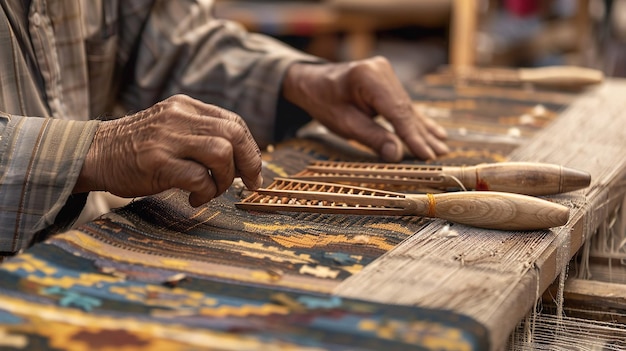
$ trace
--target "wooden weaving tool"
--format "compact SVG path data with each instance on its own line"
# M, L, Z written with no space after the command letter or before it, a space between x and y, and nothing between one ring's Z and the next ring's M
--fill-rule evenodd
M569 217L569 208L549 201L524 195L498 192L459 192L436 194L405 194L346 185L296 180L283 178L278 178L267 188L259 189L241 202L236 203L237 207L242 209L275 212L279 211L296 212L310 212L336 214L375 215L396 215L400 216L413 215L437 218L477 227L505 230L530 230L545 229L566 224Z
M562 193L584 188L590 184L591 178L589 174L582 171L553 164L524 162L505 162L456 167L452 166L429 166L402 164L347 162L317 161L312 163L303 171L291 177L297 179L348 184L387 189L399 186L403 186L441 189L462 188L474 190L485 190L516 193L530 195L545 195Z
M474 83L494 85L517 85L528 83L544 86L580 88L586 86L600 83L604 80L604 75L602 71L588 68L572 66L547 66L549 67L527 68L475 68L459 70L454 71L450 68L444 68L442 73L445 75L453 75L456 80L470 83Z

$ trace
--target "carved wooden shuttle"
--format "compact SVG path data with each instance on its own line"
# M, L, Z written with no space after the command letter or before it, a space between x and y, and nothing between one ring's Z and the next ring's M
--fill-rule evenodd
M464 188L474 190L484 190L515 193L530 195L546 195L555 194L577 190L589 186L591 179L590 173L579 170L547 163L512 162L495 163L456 167L450 166L429 166L402 164L347 162L315 161L304 170L290 178L297 179L348 184L393 190L399 187L429 188L447 190Z
M259 189L242 201L235 204L238 208L250 210L276 212L310 212L336 214L407 216L412 215L439 218L458 223L482 228L519 231L545 229L566 224L569 217L569 208L543 199L517 194L487 191L483 192L456 192L437 194L405 194L340 184L277 178L268 188Z

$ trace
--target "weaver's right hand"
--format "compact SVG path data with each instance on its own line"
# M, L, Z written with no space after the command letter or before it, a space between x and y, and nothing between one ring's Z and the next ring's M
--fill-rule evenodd
M218 107L206 104L183 95L177 95L158 103L151 107L136 114L110 121L101 122L95 136L74 189L74 193L101 190L123 197L149 196L171 188L179 188L190 192L189 201L192 206L200 206L226 191L236 176L240 176L248 188L255 189L261 185L261 153L245 123L238 115Z

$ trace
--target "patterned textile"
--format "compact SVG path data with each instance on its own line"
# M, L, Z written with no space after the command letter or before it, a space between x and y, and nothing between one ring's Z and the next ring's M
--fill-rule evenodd
M455 350L480 350L489 347L486 329L472 319L452 312L410 306L395 306L342 298L331 293L335 286L419 230L428 220L419 217L387 218L309 214L264 214L238 210L233 204L247 193L236 183L225 195L196 210L185 203L187 194L175 190L136 201L75 230L58 235L4 262L0 267L0 340L0 346L31 349L169 349L233 349L419 350L426 349ZM293 173L310 159L333 156L330 149L314 141L300 141L280 148L266 157L265 177Z
M210 349L235 350L256 349L349 350L403 350L416 349L468 350L485 348L485 329L468 318L445 312L414 307L390 306L301 291L274 289L252 285L207 279L202 273L191 273L178 283L169 282L177 270L133 265L135 271L123 269L122 265L103 258L94 258L90 253L60 240L47 244L42 244L5 263L0 270L0 279L3 283L0 289L0 347L31 350L62 349L93 350L99 349L168 350ZM117 265L117 270L107 269L109 264Z

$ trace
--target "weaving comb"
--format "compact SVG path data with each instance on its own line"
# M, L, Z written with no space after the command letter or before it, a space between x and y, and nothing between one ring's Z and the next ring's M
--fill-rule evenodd
M462 188L474 190L485 190L532 195L548 195L572 191L589 186L591 178L589 173L578 170L557 165L544 163L512 162L492 163L458 167L448 166L428 166L401 164L317 161L312 163L303 171L290 177L296 179L347 184L391 190L403 187L408 188L457 189Z
M269 187L258 189L249 196L235 205L240 209L273 212L307 212L337 214L406 216L411 215L445 219L449 221L482 228L506 230L532 230L545 229L566 224L569 216L569 208L546 200L524 195L499 192L458 192L435 194L405 194L340 184L296 180L277 177Z

